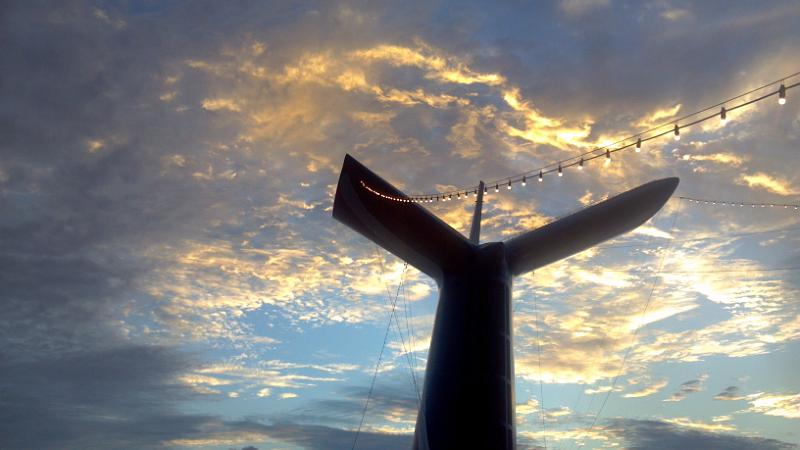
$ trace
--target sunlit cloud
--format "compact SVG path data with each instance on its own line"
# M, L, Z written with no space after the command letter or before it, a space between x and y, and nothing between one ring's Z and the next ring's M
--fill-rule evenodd
M800 418L800 394L759 394L754 399L748 400L751 406L745 411L758 413L766 415L797 419Z
M753 174L744 174L736 181L741 184L745 184L752 188L761 188L767 191L784 196L795 195L799 192L794 188L790 182L782 178L771 175L762 172L758 172Z
M667 379L657 381L652 384L645 386L638 390L626 393L623 397L628 398L639 398L649 396L654 394L658 392L662 389L669 383Z

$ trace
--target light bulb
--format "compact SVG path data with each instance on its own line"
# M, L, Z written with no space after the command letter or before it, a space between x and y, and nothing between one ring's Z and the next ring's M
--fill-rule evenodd
M526 176L523 176L521 183L521 184L523 187L526 186Z
M558 169L558 175L559 177L563 177L563 173L561 164L559 164Z
M584 167L584 160L585 159L581 158L577 169L582 171Z
M607 148L606 152L605 163L605 165L610 165L611 161L611 157L610 152Z
M638 154L641 150L641 138L638 138L637 141L635 148L635 150Z
M674 137L675 141L679 141L680 139L680 130L678 125L676 124L675 123L674 130Z
M778 103L783 106L786 102L786 89L784 85L785 84L781 84L779 90L779 96Z
M727 120L726 108L724 107L721 108L720 117L720 124L721 126L725 126L727 124L728 118Z
M495 192L499 192L499 184L496 184L495 191Z
M511 190L512 188L511 181L509 180L507 187L508 190Z
M540 170L538 178L538 182L543 182L543 172Z

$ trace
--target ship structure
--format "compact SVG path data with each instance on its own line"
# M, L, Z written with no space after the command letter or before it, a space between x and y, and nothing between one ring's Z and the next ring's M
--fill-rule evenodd
M483 188L475 189L476 206L470 236L466 237L435 216L419 203L402 200L410 198L347 154L344 160L335 196L333 217L434 279L438 285L439 297L413 442L414 450L441 450L463 448L486 449L516 449L513 337L511 292L513 278L567 257L636 228L654 215L668 200L678 185L678 178L666 178L650 182L541 227L504 241L479 243Z

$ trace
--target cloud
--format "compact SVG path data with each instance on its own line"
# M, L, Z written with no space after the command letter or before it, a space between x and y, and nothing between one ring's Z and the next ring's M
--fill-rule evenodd
M745 411L768 415L796 419L800 418L800 394L791 393L793 394L762 394L755 396L747 396L750 407Z
M562 10L568 14L573 15L581 15L593 9L608 6L609 2L608 0L560 0L559 5Z
M784 196L796 195L798 191L792 186L790 182L784 179L761 172L758 172L751 175L745 174L740 176L740 178L736 181L740 184L745 184L752 188L762 188L773 193Z
M703 383L708 377L708 375L704 374L695 379L691 380L685 382L681 384L679 390L663 401L668 402L678 402L686 398L690 394L702 391Z
M714 400L734 401L738 400L742 400L748 397L739 394L739 388L736 386L728 386L721 392L714 396Z
M629 398L639 398L649 396L658 392L662 389L668 384L668 380L664 379L655 382L638 390L627 393L622 397Z
M723 448L733 450L757 448L761 449L782 450L797 449L796 445L778 440L744 436L723 433L716 429L703 426L698 427L695 423L683 420L670 422L654 420L619 419L611 422L611 428L625 440L627 448L638 449L652 449L656 450L682 448L692 449L713 448Z

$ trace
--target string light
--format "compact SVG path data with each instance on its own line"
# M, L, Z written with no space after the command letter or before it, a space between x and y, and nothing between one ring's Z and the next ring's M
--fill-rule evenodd
M741 102L728 108L724 105L743 98L755 92L781 83L777 91L779 104L784 105L786 101L786 90L800 86L800 81L785 86L784 81L799 76L800 71L791 75L726 100L715 105L679 118L672 125L672 130L666 128L669 124L663 124L603 147L593 149L576 156L580 158L576 165L575 158L570 158L552 163L539 169L538 181L543 182L543 174L557 171L559 177L563 177L564 167L577 166L577 170L583 170L584 162L600 157L596 152L605 150L605 166L611 165L611 153L633 148L637 153L641 152L643 142L661 137L672 132L676 141L680 141L680 129L693 126L718 116L722 127L728 122L727 112L744 107L763 100L776 94L775 90ZM364 185L370 192L384 199L405 203L433 203L434 199L438 202L452 200L455 193L460 200L462 193L467 200L471 191L477 196L478 190L470 188L460 191L453 191L436 195L424 195L408 197L396 197L381 193ZM507 189L511 190L513 183L520 182L524 187L527 183L527 175L504 178L507 182ZM714 113L691 120L690 119L717 107L721 107L718 113ZM499 179L495 186L495 192L499 192ZM484 187L484 194L488 195L488 187ZM683 122L680 126L677 122ZM632 142L634 136L636 141Z
M767 203L756 203L737 201L735 201L704 199L682 196L678 196L679 199L686 200L690 203L696 204L720 206L741 207L749 206L752 208L758 208L756 207L764 208L768 207L777 208L783 207L783 209L787 209L800 210L800 204Z

